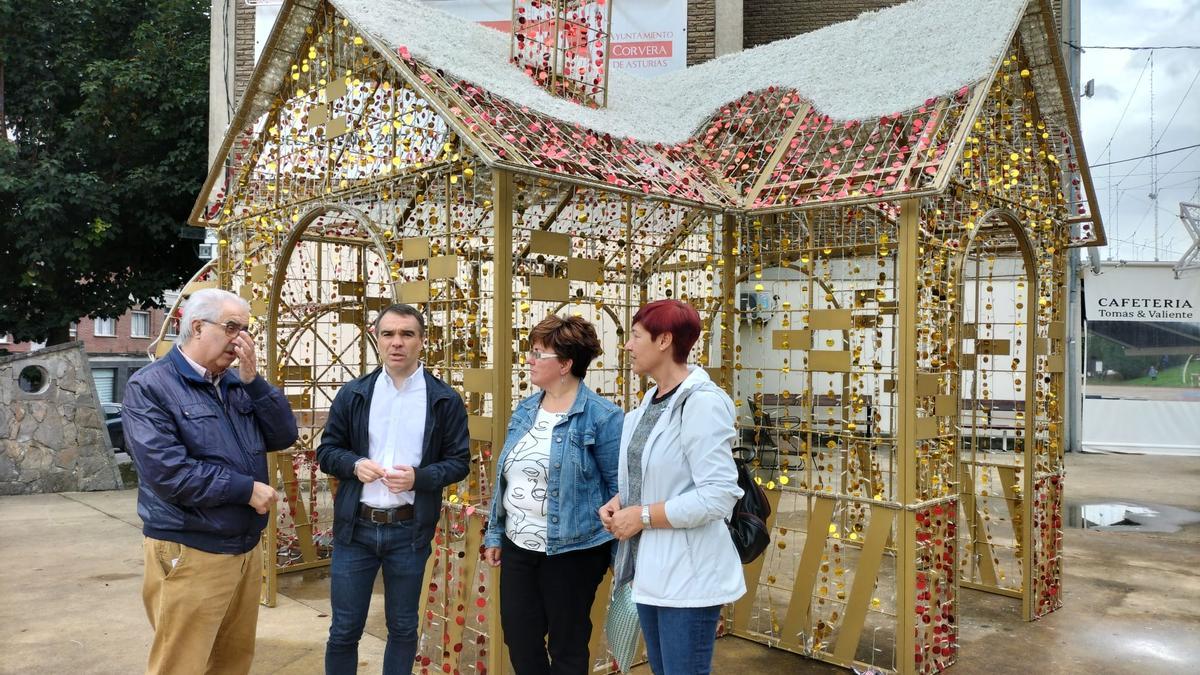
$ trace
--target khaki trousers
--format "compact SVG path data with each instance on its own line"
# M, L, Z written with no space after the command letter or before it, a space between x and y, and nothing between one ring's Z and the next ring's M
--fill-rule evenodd
M155 634L146 671L147 675L228 674L249 673L254 654L262 570L260 546L242 555L213 554L176 543L144 537L145 572L143 588L143 599L147 615Z

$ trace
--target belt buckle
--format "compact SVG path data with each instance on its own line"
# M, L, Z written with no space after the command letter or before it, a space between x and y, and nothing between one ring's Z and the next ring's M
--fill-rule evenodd
M388 524L389 522L388 514L387 510L375 508L371 508L370 522L377 524Z

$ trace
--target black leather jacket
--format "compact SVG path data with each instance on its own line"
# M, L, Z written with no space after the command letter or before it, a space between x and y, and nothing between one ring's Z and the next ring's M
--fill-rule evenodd
M470 459L467 418L463 399L449 386L423 368L426 386L427 408L420 466L415 467L414 518L418 527L416 544L423 546L431 540L440 515L443 488L467 477ZM334 535L336 541L349 544L352 538L363 487L353 471L356 461L369 455L369 416L373 391L382 367L373 372L347 383L335 397L316 453L321 470L339 479L334 506Z

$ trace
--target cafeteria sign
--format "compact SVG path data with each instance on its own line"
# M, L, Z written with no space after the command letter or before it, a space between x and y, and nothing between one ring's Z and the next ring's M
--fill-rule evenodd
M1200 276L1194 275L1176 279L1170 265L1135 264L1104 265L1098 275L1087 274L1084 284L1087 319L1093 321L1173 322L1192 323L1200 322Z

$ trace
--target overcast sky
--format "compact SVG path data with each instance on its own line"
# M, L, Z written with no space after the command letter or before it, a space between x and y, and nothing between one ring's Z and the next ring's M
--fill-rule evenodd
M1087 156L1091 165L1147 155L1156 141L1158 152L1200 143L1200 49L1153 51L1153 98L1151 97L1150 51L1088 49L1081 58L1081 82L1095 79L1095 96L1080 103ZM1148 197L1153 190L1150 159L1093 168L1092 174L1110 246L1101 252L1102 259L1153 260L1155 219L1158 214L1160 260L1176 262L1192 242L1178 217L1180 201L1200 202L1200 147L1157 157L1158 202ZM1082 44L1104 46L1167 46L1200 44L1200 0L1081 0Z

